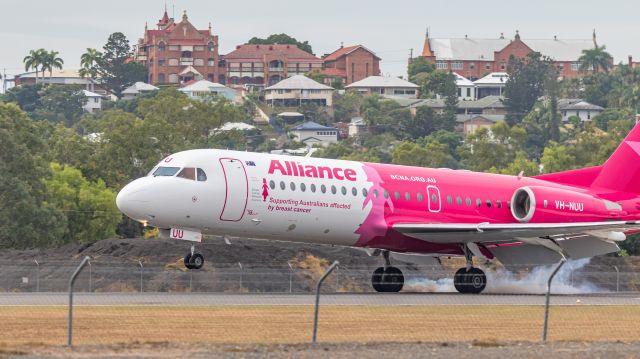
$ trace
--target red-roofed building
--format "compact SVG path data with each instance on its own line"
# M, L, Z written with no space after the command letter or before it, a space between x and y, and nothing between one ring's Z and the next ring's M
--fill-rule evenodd
M136 61L144 64L148 71L148 84L172 84L181 85L193 80L205 79L212 82L226 84L226 67L218 52L218 36L211 33L211 23L208 29L198 30L189 22L185 11L180 22L176 23L173 18L169 17L165 8L164 14L157 24L157 29L149 30L145 24L144 38L138 40L136 55Z
M322 60L311 54L304 51L292 44L279 44L267 45L245 44L237 46L235 50L224 56L224 61L226 62L229 84L238 85L252 84L254 85L269 86L294 75L303 75L309 72L322 70Z
M376 76L380 75L380 66L379 64L381 59L368 49L361 45L342 47L330 54L323 57L323 69L322 74L327 76L326 82L331 83L337 78L341 78L343 85L348 85L366 78L370 76Z

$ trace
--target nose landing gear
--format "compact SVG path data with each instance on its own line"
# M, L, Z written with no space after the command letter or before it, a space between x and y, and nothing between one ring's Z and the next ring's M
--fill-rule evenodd
M385 267L379 267L373 272L372 279L372 287L378 292L399 292L402 290L404 283L404 277L402 272L399 268L391 266L389 258L389 251L383 251L383 255L385 260Z
M191 245L191 251L184 258L184 264L187 269L201 269L204 264L204 258L202 254L195 252L195 246Z

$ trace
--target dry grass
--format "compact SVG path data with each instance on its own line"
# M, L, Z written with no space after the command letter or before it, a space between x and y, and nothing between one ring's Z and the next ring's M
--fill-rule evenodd
M74 344L144 343L149 342L194 343L294 343L308 342L311 337L313 306L101 306L79 306L74 309ZM319 339L324 342L399 342L416 341L431 342L474 341L487 343L517 341L539 341L541 334L544 308L536 306L323 306L320 311ZM592 341L640 341L640 306L572 306L568 307L552 307L549 336L551 340ZM59 345L66 343L66 308L58 306L0 307L0 348L32 344Z

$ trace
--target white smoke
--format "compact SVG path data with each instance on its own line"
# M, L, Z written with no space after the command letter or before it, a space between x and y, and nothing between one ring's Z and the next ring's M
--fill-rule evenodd
M487 285L484 293L507 294L541 294L546 293L547 280L557 265L535 267L530 271L522 273L515 273L502 268L491 270L484 269L487 276ZM598 288L594 285L581 280L575 280L575 273L589 263L590 258L576 260L569 260L555 276L552 285L552 294L581 294L599 292ZM430 292L456 292L452 278L434 280L426 278L412 278L405 283L406 289L411 291Z

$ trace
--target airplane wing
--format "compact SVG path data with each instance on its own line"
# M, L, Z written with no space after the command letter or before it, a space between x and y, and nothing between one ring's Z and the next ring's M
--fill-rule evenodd
M546 264L556 263L561 257L561 253L570 258L584 258L619 251L616 243L625 240L627 234L640 233L640 221L609 221L607 222L558 223L523 223L501 224L484 223L472 224L405 223L397 223L393 225L393 229L408 236L429 242L442 243L473 243L472 248L480 245L488 250L505 265Z

